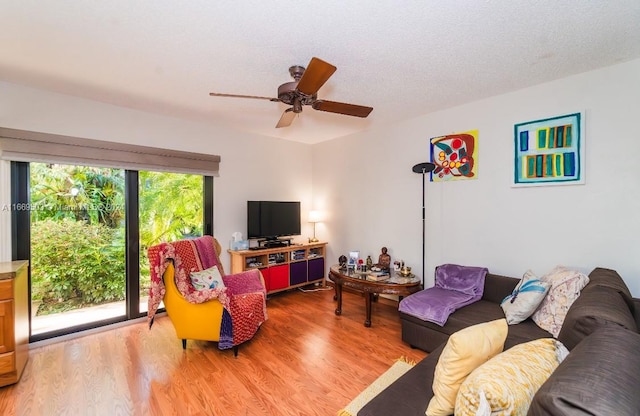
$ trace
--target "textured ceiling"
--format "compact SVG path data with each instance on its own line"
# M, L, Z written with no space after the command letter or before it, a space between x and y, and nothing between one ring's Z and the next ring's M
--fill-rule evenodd
M479 0L419 1L377 0L270 1L156 0L0 0L0 80L21 84L118 105L306 143L316 143L403 120L445 108L640 57L640 0L543 0L483 1ZM274 129L286 105L262 100L210 97L209 91L275 97L278 85L291 80L287 69L292 65L306 65L314 55L335 65L339 69L319 91L319 98L370 106L375 109L367 119L325 113L306 107L290 128Z

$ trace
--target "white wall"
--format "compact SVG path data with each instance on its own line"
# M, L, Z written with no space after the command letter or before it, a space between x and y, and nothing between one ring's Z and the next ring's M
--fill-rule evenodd
M436 265L449 262L467 265L485 266L495 273L520 277L528 268L541 275L560 263L587 273L597 266L617 269L636 298L640 296L640 177L639 170L640 138L636 124L640 115L640 59L427 115L380 130L314 145L313 154L314 204L327 210L327 222L318 225L318 236L329 241L329 261L335 263L339 255L356 248L376 259L381 246L387 245L393 261L402 258L417 271L422 270L421 176L410 171L414 164L429 160L429 138L474 129L479 129L478 180L426 184L427 204L427 286L433 285L433 270ZM569 113L584 110L586 125L586 185L512 188L513 124Z
M427 184L427 285L432 284L433 267L446 262L485 266L495 273L518 276L529 268L541 275L559 263L588 272L595 266L614 268L622 275L635 296L640 296L640 215L640 190L637 157L640 147L635 121L640 113L640 59L416 118L387 128L310 146L242 133L0 82L0 126L21 129L217 154L222 156L220 177L215 179L215 235L224 243L234 231L246 231L246 200L267 198L302 200L304 216L312 207L326 210L326 221L317 225L317 237L328 242L329 263L335 263L339 255L356 248L376 259L382 246L387 246L393 259L403 259L418 272L422 272L421 175L411 172L412 165L429 160L428 138L479 128L478 180ZM576 111L586 111L586 184L578 186L511 188L513 124ZM8 194L7 169L0 169L0 202ZM6 226L0 226L1 255L10 243ZM303 217L303 236L311 235L311 229ZM9 214L0 211L0 222ZM222 256L227 269L229 257Z
M311 146L283 140L239 133L203 124L156 115L8 83L0 82L0 126L5 127L96 139L221 155L220 176L214 179L214 234L226 249L232 232L239 231L246 235L246 201L252 199L300 200L302 204L303 220L303 236L311 235L313 229L305 222L306 213L311 209L312 185L310 165L311 161ZM10 229L6 226L10 213L0 210L0 234L2 260L9 260ZM9 200L9 183L6 177L9 173L5 166L0 169L0 202ZM229 256L224 254L222 260L225 267L229 271Z

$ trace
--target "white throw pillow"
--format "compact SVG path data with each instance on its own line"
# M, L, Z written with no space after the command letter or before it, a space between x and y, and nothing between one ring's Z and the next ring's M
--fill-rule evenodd
M589 283L589 278L584 274L574 270L571 270L563 266L558 266L540 278L542 281L550 283L550 288L546 296L531 317L534 322L541 328L547 331L557 338L567 313L571 305L579 297L581 290Z
M221 274L217 266L215 266L208 269L201 271L195 272L191 272L190 276L193 287L198 291L210 289L224 289L225 287Z
M511 294L502 301L501 306L504 312L509 325L520 323L530 317L546 296L551 284L538 279L532 271L528 270L524 275Z

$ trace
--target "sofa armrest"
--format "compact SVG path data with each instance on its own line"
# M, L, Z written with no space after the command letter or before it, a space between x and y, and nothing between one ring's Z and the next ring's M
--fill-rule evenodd
M589 284L568 310L557 339L563 343L567 349L571 350L590 334L600 327L614 325L636 332L638 328L634 317L620 292L613 288L606 286L593 285Z
M634 316L636 321L636 325L640 330L640 298L634 298L633 300L635 305L635 309Z
M640 374L640 334L639 334L616 325L599 328L577 345L536 393L529 409L528 415L621 415L637 415L640 408L640 396L638 392L638 374Z

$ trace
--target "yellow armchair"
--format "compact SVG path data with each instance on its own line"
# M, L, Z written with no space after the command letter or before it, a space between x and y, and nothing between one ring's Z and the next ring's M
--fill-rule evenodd
M162 248L168 246L164 243L149 248L149 256L152 267L152 281L154 272L164 287L164 297L160 299L154 297L153 293L160 293L157 287L150 294L150 319L151 326L159 301L163 300L166 311L175 329L177 337L182 340L182 346L185 350L187 339L201 340L219 342L222 328L225 305L230 308L231 323L233 335L234 342L240 343L251 338L263 321L259 319L266 319L265 286L263 275L259 272L259 282L256 275L242 276L247 272L231 276L226 276L221 263L217 260L219 270L224 277L227 284L232 284L232 289L227 288L224 305L217 298L198 303L192 303L184 297L176 283L176 272L175 265L169 255L173 250L166 251ZM196 243L205 244L204 250L211 253L209 244L213 244L218 260L221 251L221 247L217 240L209 236L205 236L195 240L183 240L169 244L173 247L177 245L189 247L188 253L193 253ZM241 327L236 340L235 331L235 318ZM159 263L166 265L163 272L152 265ZM245 300L241 302L233 302L234 296L238 296ZM234 355L238 355L238 345L233 345ZM225 336L229 335L229 327L225 326ZM246 302L246 296L251 296L252 301ZM252 320L248 325L246 320Z
M203 303L195 304L188 302L179 291L175 283L174 274L175 270L173 264L169 264L164 274L163 278L166 290L164 298L164 303L166 311L172 322L178 338L182 339L182 343L183 349L186 349L186 339L213 341L218 342L220 337L220 329L222 320L223 306L217 299L214 299ZM234 349L234 353L237 353L237 349Z

